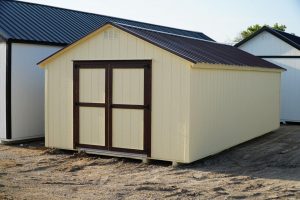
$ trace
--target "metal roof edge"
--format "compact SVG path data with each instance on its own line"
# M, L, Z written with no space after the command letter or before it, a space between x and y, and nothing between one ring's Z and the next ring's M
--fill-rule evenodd
M210 69L220 69L229 70L246 71L253 71L270 72L279 72L288 71L284 68L280 67L276 68L268 67L253 66L243 65L237 65L221 64L207 63L201 62L197 62L196 65L192 66L192 68Z

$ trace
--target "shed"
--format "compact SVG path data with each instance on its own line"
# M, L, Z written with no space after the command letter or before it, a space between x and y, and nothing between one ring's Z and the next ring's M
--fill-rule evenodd
M208 40L213 40L204 34L199 32L183 30L124 19L96 14L83 12L31 3L11 0L1 0L0 3L0 74L0 141L13 142L36 138L44 137L44 72L36 66L37 62L69 44L88 34L104 24L111 21L130 24L161 31Z
M92 153L146 158L186 163L211 155L238 144L279 128L280 92L280 79L283 69L273 64L231 46L189 37L182 36L125 24L115 23L109 23L42 61L38 64L45 69L46 101L46 146L64 149L81 150Z
M262 58L279 66L286 68L288 70L282 75L281 84L281 122L300 122L300 92L299 88L300 82L300 37L295 35L280 31L268 27L264 27L249 37L243 40L234 46L239 48L252 54Z

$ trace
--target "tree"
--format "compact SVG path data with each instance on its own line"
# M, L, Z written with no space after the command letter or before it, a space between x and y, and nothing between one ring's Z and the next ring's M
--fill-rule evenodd
M275 23L273 26L265 25L256 24L248 27L248 28L240 33L239 36L238 36L233 40L236 42L238 42L248 37L254 33L255 32L262 28L263 26L267 26L277 30L284 31L286 30L286 26L282 24Z

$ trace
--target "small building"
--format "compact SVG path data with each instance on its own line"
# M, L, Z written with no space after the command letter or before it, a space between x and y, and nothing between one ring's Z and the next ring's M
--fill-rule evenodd
M188 37L121 23L108 23L93 32L38 63L45 70L46 118L46 146L63 149L78 150L83 150L90 153L162 160L184 163L188 163L219 152L233 146L279 128L280 97L280 83L281 73L284 69L229 45Z
M254 34L235 45L238 48L257 56L262 58L279 66L286 68L288 70L282 75L281 84L281 122L300 122L300 92L299 88L300 82L300 37L295 35L273 29L265 26Z
M113 21L135 25L176 34L208 40L213 40L201 32L189 31L123 19L101 15L48 6L12 0L0 0L0 11L1 15L0 20L0 141L13 142L29 139L44 137L44 72L36 66L37 62L69 44L75 41L109 21Z

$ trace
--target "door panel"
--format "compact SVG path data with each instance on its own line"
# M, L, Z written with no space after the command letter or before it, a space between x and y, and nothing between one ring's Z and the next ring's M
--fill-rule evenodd
M79 76L80 82L79 87L80 93L79 100L80 102L99 103L104 103L105 101L105 69L80 69L80 78Z
M79 117L80 115L79 122L80 122L79 127L80 128L79 133L80 133L79 138L79 143L82 144L94 145L101 146L105 146L105 108L97 107L80 107L79 112Z
M112 147L131 149L134 149L143 150L144 131L143 126L144 128L144 111L142 110L130 109L113 109L112 118Z
M74 129L74 147L95 148L112 151L121 151L146 154L150 157L151 147L151 61L147 60L130 61L126 60L124 61L74 61Z
M143 105L144 103L144 69L124 69L116 68L118 69L113 69L113 100L112 104L126 104Z

